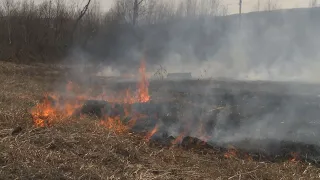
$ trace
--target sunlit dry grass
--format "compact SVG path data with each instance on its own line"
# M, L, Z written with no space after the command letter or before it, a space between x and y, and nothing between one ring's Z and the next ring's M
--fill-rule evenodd
M191 179L263 179L320 179L320 169L301 162L296 163L290 162L277 163L259 162L248 159L225 158L223 154L214 150L194 149L187 150L177 147L168 148L145 142L143 135L135 134L128 134L116 135L102 126L93 118L62 122L48 128L34 128L29 111L40 99L45 92L53 88L62 76L49 73L50 69L42 70L32 66L19 66L12 64L0 62L0 82L1 86L0 95L0 179Z

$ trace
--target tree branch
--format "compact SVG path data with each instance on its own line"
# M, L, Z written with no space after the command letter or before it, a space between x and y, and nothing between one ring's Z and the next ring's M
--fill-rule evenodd
M139 5L145 0L141 0L138 2L138 6Z
M88 9L91 2L91 0L87 0L89 1L87 3L81 11L79 16L76 21L72 31L72 35L71 39L72 37L71 43L73 43L73 37L77 27L79 23L82 18L86 13Z

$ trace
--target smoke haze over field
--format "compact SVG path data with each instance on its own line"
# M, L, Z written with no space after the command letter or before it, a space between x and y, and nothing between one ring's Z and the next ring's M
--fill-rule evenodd
M132 1L121 0L113 7L107 14L101 15L97 4L92 4L84 18L78 21L79 11L68 11L68 7L58 4L50 10L51 1L31 10L35 15L24 16L31 4L17 7L19 13L9 16L4 15L7 21L0 21L7 29L0 31L1 47L8 48L0 56L12 59L13 53L18 58L26 58L29 52L32 60L44 60L48 57L54 59L60 57L76 69L69 74L77 76L73 80L84 86L81 90L93 89L117 97L119 92L129 87L137 87L136 83L119 81L119 76L129 78L138 73L140 61L145 60L149 77L162 67L161 73L182 72L191 72L194 78L221 78L247 80L293 81L314 82L318 83L320 48L320 8L299 9L250 13L242 15L241 22L238 15L228 16L217 0L188 0L175 10L168 4L162 4L155 0L141 6L139 17L134 20L132 10ZM154 114L163 113L160 121L170 116L167 124L163 121L163 128L171 135L177 136L181 133L198 137L198 131L203 127L208 129L209 141L220 143L239 142L246 139L265 139L288 140L318 144L318 134L313 136L313 132L319 133L311 123L318 122L319 112L318 87L305 86L315 92L302 97L302 85L297 83L286 83L221 81L196 81L152 81L149 86L143 79L146 94L151 96L151 100L132 104L139 114L142 107ZM105 78L92 78L92 75L107 76L116 76L115 81ZM148 122L157 123L158 119L153 114ZM161 100L153 101L153 96ZM81 65L94 65L90 68ZM31 16L31 20L22 18ZM97 72L95 65L101 70ZM55 88L62 89L57 84ZM58 12L53 16L51 12ZM5 14L12 11L3 11ZM29 21L39 26L28 23Z
M144 56L151 70L155 71L160 64L168 72L192 72L194 78L225 78L245 80L296 81L319 83L320 33L320 23L317 19L320 15L320 8L301 9L243 14L240 25L238 16L206 16L198 17L186 16L182 18L171 19L158 24L141 24L136 32L138 37L131 47L132 39L121 38L120 49L115 48L113 52L119 60L113 62L114 67L132 68L132 64L138 64L139 60ZM318 136L312 122L319 123L316 115L319 110L317 97L314 93L311 101L300 98L300 89L284 83L264 85L254 84L250 88L248 84L243 84L247 89L242 91L239 84L228 88L224 87L220 95L217 88L213 88L216 82L211 85L198 85L194 84L182 83L170 88L174 91L192 91L193 87L199 96L194 95L192 103L198 106L182 107L176 126L166 127L170 135L178 136L182 127L186 127L188 135L196 136L202 122L214 121L214 125L209 123L205 126L211 130L209 142L222 143L240 142L248 139L253 140L269 139L278 141L288 141L301 142L319 145ZM225 106L216 113L209 110L219 103ZM285 96L295 91L299 92L297 96ZM262 142L261 147L265 148L271 144ZM233 127L233 122L239 122L238 126ZM211 113L203 115L202 111ZM123 46L129 49L123 51Z
M268 11L242 14L241 26L238 15L227 16L228 12L224 2L216 0L193 0L183 1L175 7L171 2L151 0L144 0L137 10L137 16L134 21L133 1L125 0L118 0L108 12L99 11L102 7L93 0L82 19L78 21L79 14L87 0L76 3L69 3L72 1L44 1L35 5L31 1L7 0L2 3L0 9L0 50L0 60L11 61L55 63L64 59L69 63L77 64L86 62L96 64L101 68L103 63L107 68L107 73L102 70L101 75L135 74L140 61L143 57L148 63L147 68L151 75L161 66L169 72L192 72L192 76L196 78L215 78L220 77L238 79L283 81L288 80L317 82L319 51L319 22L317 18L320 14L320 8L311 8L273 11L277 6L270 4Z
M240 28L238 16L207 17L199 19L190 18L186 17L182 20L175 20L162 24L141 26L138 33L141 33L139 39L136 39L140 46L145 46L144 54L137 45L131 47L132 40L124 39L120 39L119 45L120 49L116 49L112 50L116 57L120 59L118 66L125 65L129 62L138 64L140 58L145 55L147 61L153 71L161 65L169 72L192 72L193 77L205 77L209 78L224 77L236 79L259 80L286 81L301 81L318 82L319 63L320 53L319 49L320 41L320 24L317 18L320 14L320 8L315 8L311 9L302 9L278 11L243 14ZM124 51L123 46L130 48Z

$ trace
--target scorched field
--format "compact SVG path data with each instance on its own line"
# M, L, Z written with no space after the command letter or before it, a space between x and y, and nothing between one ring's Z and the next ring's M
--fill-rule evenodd
M143 63L137 71L140 75L139 81L127 83L108 82L108 80L97 80L92 83L79 82L66 76L65 69L59 67L36 65L20 65L1 62L0 67L0 179L190 179L319 179L318 159L319 155L317 142L318 132L319 103L316 95L311 92L306 94L294 92L284 93L287 86L275 84L227 82L214 82L209 87L208 82L193 80L181 82L165 81L150 82L144 75L145 69Z

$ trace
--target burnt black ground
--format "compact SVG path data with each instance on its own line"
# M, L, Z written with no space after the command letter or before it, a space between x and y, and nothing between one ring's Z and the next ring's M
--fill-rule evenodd
M287 159L280 162L271 162L264 159L259 160L260 154L253 156L258 161L253 161L246 157L247 151L243 151L244 157L225 158L222 146L206 148L190 140L181 143L180 147L172 147L168 148L154 140L146 143L144 133L131 133L117 134L99 123L93 117L73 118L67 118L48 127L40 128L35 127L29 110L36 105L45 93L58 91L59 86L64 87L69 78L64 76L66 70L62 69L55 73L50 73L57 70L46 65L40 66L27 66L0 62L0 77L1 81L0 102L0 179L139 179L184 179L188 180L201 179L262 179L266 180L281 179L319 179L320 169L303 161L292 163ZM169 89L168 82L159 83L157 89L151 82L149 90L156 103L169 101L175 95L175 102L183 102L179 92L171 94L164 90ZM201 90L200 85L206 85L209 81L194 81L195 89ZM108 80L102 80L94 89L98 89L102 86L112 86ZM221 137L217 139L228 144L232 141L224 141ZM232 138L240 144L242 137L238 139ZM82 90L87 91L90 86L85 86ZM250 127L244 130L257 129ZM237 155L242 153L238 148ZM247 146L251 144L247 142L243 142ZM185 83L178 83L179 87ZM256 137L249 133L248 136ZM219 127L222 123L218 121ZM137 86L132 82L133 87ZM180 87L189 87L185 85Z
M281 82L254 82L228 81L207 81L187 80L185 81L175 81L151 82L150 85L151 96L152 100L146 103L138 103L130 105L133 112L139 113L147 115L147 118L139 119L131 131L142 132L151 131L157 123L159 126L159 131L154 135L153 139L163 144L170 144L172 139L182 133L186 137L199 138L197 133L200 128L200 123L204 128L202 135L210 136L207 144L211 147L218 147L225 148L231 145L240 150L251 153L253 157L273 161L285 159L293 152L298 153L300 158L313 163L317 164L320 159L320 144L318 140L320 136L320 99L317 93L320 86L313 84ZM100 117L106 114L113 116L116 115L124 115L124 105L119 104L115 105L102 101L88 100L81 110L81 113L88 114ZM129 87L134 88L136 82L124 82L120 83L115 83L108 86L114 89L125 89Z

